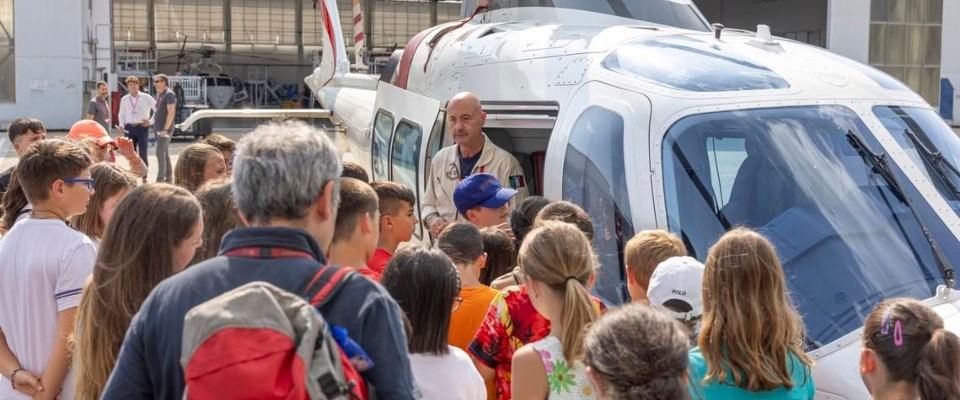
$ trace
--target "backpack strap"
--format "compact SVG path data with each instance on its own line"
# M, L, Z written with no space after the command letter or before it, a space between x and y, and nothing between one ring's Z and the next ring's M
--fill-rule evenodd
M304 292L304 296L314 307L318 309L324 305L337 294L342 287L355 273L354 269L329 265L324 265L318 271L311 280Z
M344 285L355 273L351 268L328 265L323 265L309 282L303 296L318 312L321 307L334 297ZM337 379L328 373L323 375L318 378L321 390L328 398L339 398L346 394L352 394L352 386L346 387L339 384ZM339 353L343 358L343 351L338 342ZM318 336L318 341L323 340L324 335ZM342 359L345 364L350 361Z

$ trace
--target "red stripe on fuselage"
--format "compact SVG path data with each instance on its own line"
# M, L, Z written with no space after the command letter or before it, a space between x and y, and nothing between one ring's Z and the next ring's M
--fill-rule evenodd
M327 35L332 46L336 47L337 45L334 34L329 10L326 5L326 0L320 0L322 5L323 21ZM336 73L337 63L337 52L335 48L333 49L329 49L329 53L333 55L333 62L334 70L330 78L320 86L322 87L327 85L331 81ZM345 45L344 43L339 45Z
M401 58L397 79L397 86L406 90L411 65L416 51L420 46L421 43L432 33L443 26L437 26L423 31L419 33L409 41L406 45Z

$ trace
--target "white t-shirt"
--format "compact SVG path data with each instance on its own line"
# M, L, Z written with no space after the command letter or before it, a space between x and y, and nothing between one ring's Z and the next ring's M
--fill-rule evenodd
M92 242L88 237L72 229L61 220L28 218L16 224L0 241L0 328L6 337L8 345L24 369L39 373L43 372L53 349L57 334L56 330L58 313L78 306L85 279L92 273L96 258L96 251ZM7 379L0 377L0 399L29 399L25 395L14 390ZM73 396L72 374L67 374L60 399L71 400Z
M409 354L410 362L415 381L422 395L423 400L432 400L437 399L448 400L484 400L487 396L483 380L467 354L458 348L449 345L449 354L442 356L437 356L425 354Z
M16 219L15 220L14 224L18 223L29 218L33 208L32 204L29 203L21 209L18 213L18 215Z

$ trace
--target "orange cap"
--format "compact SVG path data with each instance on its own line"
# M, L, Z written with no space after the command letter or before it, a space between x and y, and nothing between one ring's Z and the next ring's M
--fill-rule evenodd
M67 136L72 139L79 140L89 137L98 139L97 141L99 145L112 144L116 144L104 127L95 121L91 120L82 120L75 123L71 128Z

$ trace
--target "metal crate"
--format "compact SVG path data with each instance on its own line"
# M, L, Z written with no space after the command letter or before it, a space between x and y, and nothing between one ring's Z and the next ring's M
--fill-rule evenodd
M207 103L207 94L205 77L199 76L168 76L169 81L168 86L174 90L178 86L182 89L184 102L188 106L205 106Z

